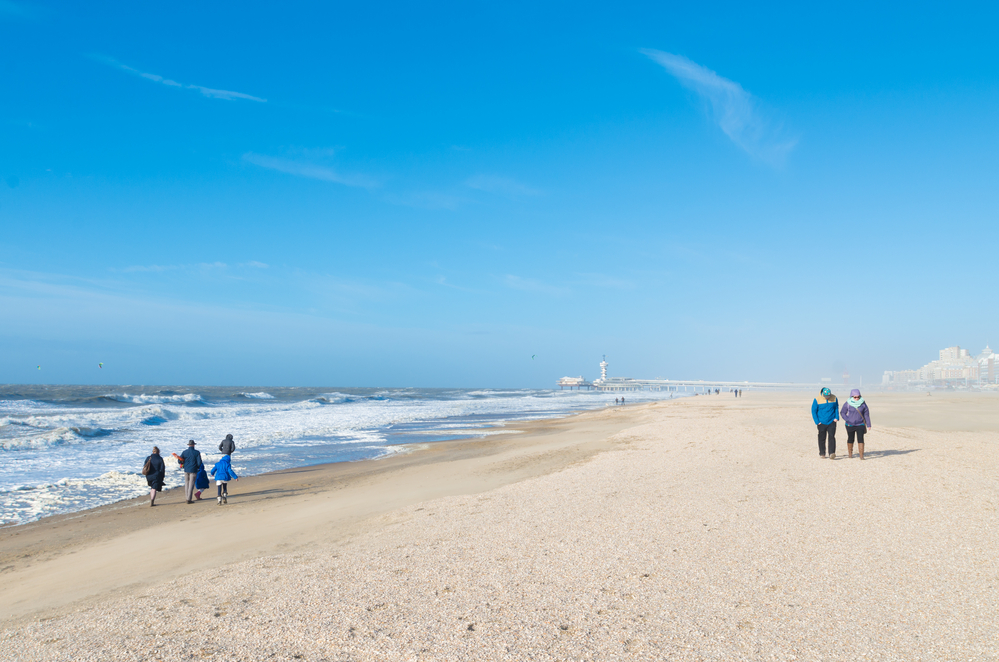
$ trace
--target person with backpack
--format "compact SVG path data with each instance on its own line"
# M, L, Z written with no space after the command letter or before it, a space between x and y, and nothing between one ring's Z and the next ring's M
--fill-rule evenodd
M218 505L227 504L227 495L228 497L227 484L229 480L239 480L231 465L231 455L225 454L221 458L215 465L211 471L217 482L218 497Z
M150 507L155 507L155 499L158 491L163 491L164 487L165 473L165 464L160 455L160 451L158 447L154 446L151 455L147 457L144 463L142 473L146 477L148 486L150 487Z
M194 502L193 498L196 485L196 478L199 471L203 469L204 465L199 451L195 449L196 442L193 440L188 441L188 447L180 456L182 463L185 476L185 493L188 505Z
M818 398L813 399L811 410L813 421L817 427L818 433L818 442L820 458L826 458L826 439L828 435L829 459L835 460L836 440L835 441L836 423L839 419L838 399L827 386L820 390L821 404Z
M220 452L224 455L231 455L236 448L234 443L232 434L227 434L224 440L220 443L218 448Z
M848 457L853 458L854 437L856 437L858 445L859 459L864 460L864 435L871 429L871 421L869 408L858 389L853 389L850 397L842 407L841 413L848 435Z

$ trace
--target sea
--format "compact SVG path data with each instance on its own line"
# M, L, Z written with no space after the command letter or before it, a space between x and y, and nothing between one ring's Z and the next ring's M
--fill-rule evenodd
M575 412L613 406L619 394L582 390L375 388L115 386L64 386L0 385L0 525L22 524L52 515L68 513L149 494L141 468L153 445L158 446L167 466L166 488L171 489L184 484L176 458L193 439L209 467L219 459L218 445L226 434L232 434L238 450L232 455L235 470L241 477L295 467L346 461L370 461L409 449L414 444L515 433L506 426L516 422L567 416ZM670 393L637 391L623 394L629 404L669 398Z

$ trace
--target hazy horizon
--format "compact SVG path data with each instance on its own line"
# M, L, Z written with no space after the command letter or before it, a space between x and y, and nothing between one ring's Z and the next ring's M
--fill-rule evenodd
M0 52L8 63L0 102L0 383L492 388L551 388L564 375L594 378L604 354L615 377L840 383L843 370L873 386L885 370L918 369L950 345L981 352L999 321L984 289L997 275L987 247L995 223L999 94L999 59L989 30L998 10L855 4L828 11L787 5L542 5L299 4L275 10L269 4L176 2L169 7L0 0Z

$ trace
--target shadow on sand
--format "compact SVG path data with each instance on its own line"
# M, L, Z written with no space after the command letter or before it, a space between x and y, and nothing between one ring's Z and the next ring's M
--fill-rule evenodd
M259 497L272 498L275 496L298 494L304 490L291 488L289 489L270 489L258 490L250 492L229 492L229 498L238 497L246 498L249 497Z
M869 459L892 456L910 454L908 453L917 452L922 449L910 449L908 450L893 450L871 451L865 451L865 459Z

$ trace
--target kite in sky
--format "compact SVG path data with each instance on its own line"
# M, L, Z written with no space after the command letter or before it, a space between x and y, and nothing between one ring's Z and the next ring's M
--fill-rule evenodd
M38 371L39 369L40 371L41 367L39 364L37 367Z
M536 355L532 355L532 360L535 360L533 359L537 356Z
M103 363L99 363L99 368L103 369Z

